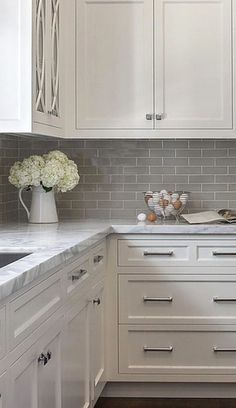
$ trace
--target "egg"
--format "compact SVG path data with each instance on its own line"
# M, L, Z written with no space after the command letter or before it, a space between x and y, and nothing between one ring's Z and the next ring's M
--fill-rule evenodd
M168 194L166 190L161 190L160 193L163 197Z
M172 201L173 202L177 201L179 198L179 194L177 193L173 193L171 197Z
M165 208L165 215L168 216L172 213L173 213L173 209L174 211L173 206L174 205L170 204Z
M157 215L154 213L150 213L150 215L149 213L147 217L148 221L153 222L157 220Z
M178 200L173 203L173 207L177 210L179 210L182 206L182 202L179 200Z
M140 213L140 215L139 213L137 217L138 221L140 221L142 222L146 220L146 214L142 213Z
M169 200L165 199L163 201L163 206L166 207L169 205Z

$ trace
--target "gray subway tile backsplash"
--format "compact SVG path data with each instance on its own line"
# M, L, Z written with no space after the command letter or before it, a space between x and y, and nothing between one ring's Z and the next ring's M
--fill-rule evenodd
M143 191L160 189L165 188L170 191L177 190L190 191L190 200L186 211L196 211L229 207L236 208L236 140L91 140L63 140L33 136L29 137L1 135L0 144L0 221L15 220L20 214L20 219L25 219L25 215L18 202L17 191L8 181L9 168L17 159L21 160L29 154L42 154L54 149L62 150L74 160L78 165L81 177L80 184L73 191L57 195L59 215L61 219L86 218L134 218L137 213L146 209L143 197Z

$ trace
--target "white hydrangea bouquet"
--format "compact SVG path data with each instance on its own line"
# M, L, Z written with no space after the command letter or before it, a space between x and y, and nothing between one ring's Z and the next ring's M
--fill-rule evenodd
M54 192L65 192L71 190L79 183L80 177L76 163L68 158L64 153L56 150L42 156L33 155L25 159L21 162L17 161L10 169L9 182L19 189L19 198L27 213L30 222L39 223L58 222L54 194ZM29 211L22 199L22 192L24 189L33 191L32 199L31 210Z

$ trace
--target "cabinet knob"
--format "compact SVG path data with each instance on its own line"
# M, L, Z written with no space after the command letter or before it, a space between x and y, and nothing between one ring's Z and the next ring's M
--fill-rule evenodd
M39 364L43 364L45 366L47 364L48 360L47 356L43 353L42 352L38 358L38 362Z
M95 304L100 305L101 303L101 302L100 298L95 299L93 300L93 304Z
M47 357L48 361L51 360L52 356L52 352L50 351L47 352Z
M153 120L153 114L146 114L146 120L150 120L149 121Z
M156 114L156 120L160 121L160 120L164 119L164 114L162 113L158 113L160 114Z

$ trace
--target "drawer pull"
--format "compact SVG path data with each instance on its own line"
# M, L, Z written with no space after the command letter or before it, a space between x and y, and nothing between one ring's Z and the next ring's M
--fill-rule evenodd
M171 256L175 253L173 251L163 252L152 252L144 251L143 256Z
M77 273L79 274L73 275L72 274L70 279L72 280L72 282L77 281L82 278L86 273L87 275L87 270L82 269Z
M236 352L236 348L223 348L214 346L213 349L214 352Z
M94 264L95 264L99 263L103 260L104 256L100 255L98 255L94 257Z
M97 299L93 299L93 304L97 304L98 306L102 303L101 302L100 298L95 298Z
M213 301L216 302L236 302L236 298L225 298L217 297L213 297Z
M171 302L173 301L173 297L148 297L144 296L143 299L144 302Z
M165 347L152 347L144 346L143 349L144 352L172 352L173 350L173 346Z
M212 255L215 256L236 256L236 252L222 252L212 251Z

